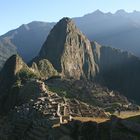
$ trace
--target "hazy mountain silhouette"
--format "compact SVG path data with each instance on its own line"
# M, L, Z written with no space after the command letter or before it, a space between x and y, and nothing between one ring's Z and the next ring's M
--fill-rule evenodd
M17 51L19 55L21 55L26 62L30 60L37 55L40 49L40 48L44 42L46 38L46 37L50 31L54 24L54 23L39 22L35 21L36 22L32 22L26 25L26 24L21 25L20 27L14 30L10 31L4 35L3 34L0 38L0 40L5 38L9 40L11 44L10 43L9 47L6 45L8 44L3 44L3 46L1 48L3 49L8 47L9 48L11 52L11 56L14 52L13 49L14 47L17 48ZM7 57L8 59L9 55L8 55L4 57Z
M88 14L80 18L74 18L75 21L77 25L81 30L83 32L84 32L87 37L91 40L95 40L101 44L104 45L111 46L115 48L120 48L131 52L138 56L140 56L140 51L139 46L140 42L139 38L140 34L140 12L135 11L131 13L128 13L123 10L119 10L115 13L114 14L110 13L104 13L98 10L90 14Z

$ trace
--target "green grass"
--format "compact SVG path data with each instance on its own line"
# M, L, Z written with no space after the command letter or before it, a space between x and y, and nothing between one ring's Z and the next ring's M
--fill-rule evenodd
M24 81L34 78L39 78L39 76L35 73L27 69L23 69L19 71L16 76L18 80Z
M59 96L69 98L74 98L74 96L68 91L62 88L54 87L48 87L49 90L53 92L56 92Z
M74 98L86 103L87 103L94 106L100 106L101 103L94 99L89 97L84 93L83 92L82 90L73 88L70 88L66 87L68 88L60 87L52 86L48 86L48 89L53 92L56 92L59 96L67 98Z

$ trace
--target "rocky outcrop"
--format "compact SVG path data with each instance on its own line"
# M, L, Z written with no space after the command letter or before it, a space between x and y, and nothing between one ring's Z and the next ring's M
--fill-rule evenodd
M32 65L32 70L37 73L38 73L41 78L46 79L50 78L51 77L59 75L57 71L58 70L55 70L52 64L46 59L43 59L35 63L34 61Z
M17 55L14 55L10 57L6 62L1 72L0 81L0 85L2 86L6 85L7 87L9 84L9 87L11 83L15 82L16 78L16 75L23 69L29 70L28 66L23 62L22 58Z
M13 55L7 60L1 72L0 77L0 113L3 112L5 113L6 112L15 106L15 105L18 101L17 100L19 90L22 84L24 84L24 82L30 78L37 77L35 73L23 62L22 58L17 55Z
M39 59L43 59L43 58L47 59L51 62L55 69L62 73L62 77L67 78L71 78L78 79L82 78L93 79L96 74L97 70L97 66L94 60L92 49L91 45L89 41L79 30L71 19L67 18L64 18L58 22L51 31L39 54L38 57Z
M10 86L15 82L18 80L19 82L19 80L22 81L23 79L30 78L37 75L36 74L36 73L33 72L32 69L31 69L27 66L19 55L14 55L10 57L6 62L0 74L0 83L1 87L4 86Z
M91 42L93 54L94 55L94 59L96 63L97 65L98 63L98 67L100 65L101 53L101 48L102 46L96 42Z

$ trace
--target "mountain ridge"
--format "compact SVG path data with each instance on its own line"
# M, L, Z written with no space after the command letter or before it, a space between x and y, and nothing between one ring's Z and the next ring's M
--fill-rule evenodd
M95 40L101 44L107 46L111 46L115 48L120 48L127 51L134 53L135 55L140 56L139 52L139 42L140 44L138 37L139 36L140 24L139 20L140 18L140 12L136 11L130 12L122 12L125 13L125 16L117 13L122 13L121 11L117 11L116 13L105 13L99 10L96 11L85 15L85 16L73 18L78 28L87 36L90 41ZM12 32L14 31L16 36L12 39L10 39L11 43L17 48L17 52L21 55L26 62L28 62L34 57L38 54L39 51L41 46L44 42L49 33L49 32L52 28L54 26L55 22L47 23L49 22L40 22L36 21L23 25L19 27L20 31L18 29L12 30ZM13 33L9 32L0 37L1 39L7 37L11 37ZM96 14L98 14L101 16L96 16ZM24 33L21 32L23 29ZM21 31L21 27L23 27L22 29ZM7 55L8 59L9 55ZM1 48L4 49L4 47ZM30 49L33 48L35 49Z

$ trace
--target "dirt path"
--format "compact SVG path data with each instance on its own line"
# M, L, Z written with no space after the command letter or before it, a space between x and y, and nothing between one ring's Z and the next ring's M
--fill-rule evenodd
M95 122L94 121L98 123L101 123L106 121L110 119L104 118L100 118L86 117L75 117L72 119L81 121L84 122L91 121Z
M112 114L115 115L118 117L123 119L131 117L138 116L140 115L140 111L124 111L120 113L120 115L117 113ZM98 123L101 123L106 121L110 119L103 118L99 118L85 117L74 117L75 120L79 120L83 122L92 121L94 121Z

